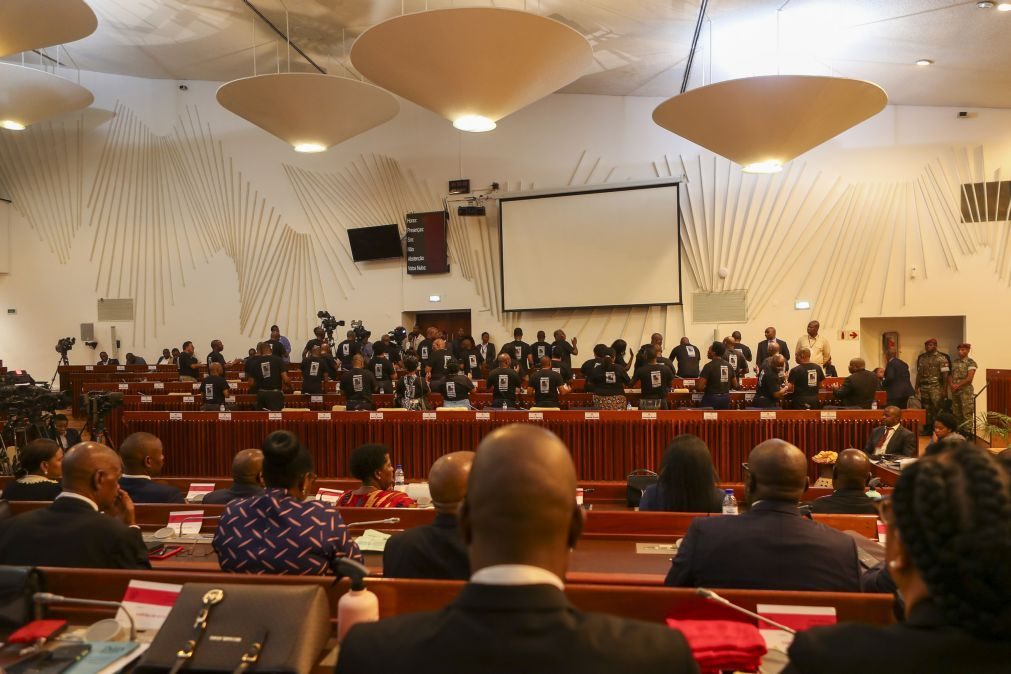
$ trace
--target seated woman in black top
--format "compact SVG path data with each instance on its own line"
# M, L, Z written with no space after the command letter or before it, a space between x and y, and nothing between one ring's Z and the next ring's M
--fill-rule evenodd
M1011 670L1011 526L1011 468L964 440L937 456L923 458L902 470L891 499L883 504L882 517L888 526L886 568L906 603L905 623L884 627L848 623L799 632L789 650L790 661L786 674L832 674L865 670L869 661L881 672L917 674L959 672L978 674L1003 673Z
M655 511L717 513L721 512L724 494L716 485L716 472L709 449L701 439L692 434L682 434L674 439L667 448L663 457L658 483L647 488L643 493L639 507L639 511Z
M11 483L3 490L2 498L9 501L52 501L62 491L61 487L63 451L55 441L48 439L36 439L24 447L20 454L22 473L18 480Z
M615 362L615 350L607 349L600 366L595 369L587 381L592 386L593 396L593 406L598 409L611 410L623 410L627 408L628 402L624 394L624 387L630 385L631 381L627 371Z
M696 389L704 394L701 403L702 407L710 407L717 410L730 408L730 390L737 387L737 380L731 364L722 359L726 349L722 343L714 341L708 351L707 356L710 360L703 368L696 382Z

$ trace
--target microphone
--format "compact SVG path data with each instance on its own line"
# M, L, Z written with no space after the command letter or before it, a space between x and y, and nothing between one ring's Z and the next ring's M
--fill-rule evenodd
M882 480L877 477L873 477L868 483L869 488L876 491L878 489L886 486Z
M399 523L401 521L399 517L392 517L386 519L370 521L352 522L345 524L349 527L362 527L368 525L395 524Z
M161 527L153 533L155 539L161 540L174 538L178 536L182 536L182 527L185 523L190 522L208 520L219 520L222 516L197 516L184 516L166 526ZM156 525L145 525L148 526L158 526Z
M796 634L796 630L775 621L769 619L733 603L712 591L702 587L696 587L696 594L704 598L725 606L733 610L771 625L790 634Z
M120 609L124 612L128 619L130 624L130 641L136 641L136 630L134 618L130 612L121 602L86 599L67 597L46 592L38 592L33 594L33 601L38 605L66 604L107 607Z

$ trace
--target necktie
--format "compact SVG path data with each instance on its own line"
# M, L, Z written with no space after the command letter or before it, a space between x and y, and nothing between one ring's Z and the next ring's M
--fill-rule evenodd
M886 446L889 439L893 431L892 427L888 427L882 435L875 447L875 454L882 453L877 450L882 450Z

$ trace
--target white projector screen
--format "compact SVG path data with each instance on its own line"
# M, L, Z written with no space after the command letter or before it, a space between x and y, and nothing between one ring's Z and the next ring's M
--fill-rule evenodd
M679 304L682 300L681 289L678 183L667 183L556 194L504 197L499 202L503 311Z

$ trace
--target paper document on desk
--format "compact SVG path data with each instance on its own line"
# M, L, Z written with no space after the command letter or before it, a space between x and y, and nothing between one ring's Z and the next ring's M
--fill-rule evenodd
M122 600L122 604L135 619L137 631L154 631L160 629L181 592L182 586L177 584L160 583L136 580L131 580ZM129 626L129 621L121 609L117 615L117 621L124 626Z
M185 499L189 503L198 503L202 502L204 497L211 492L214 491L215 485L214 483L191 483Z
M331 504L336 505L343 492L342 490L321 487L318 490L316 496L317 500Z
M358 537L356 540L360 550L364 552L384 552L386 543L392 535L372 529L366 529L362 536Z
M147 644L141 644L134 642L88 642L91 649L87 656L66 670L66 674L98 674L118 672L124 668L131 662L139 657L142 652L147 649Z
M661 554L672 555L677 552L677 543L636 543L636 554Z
M176 530L177 535L195 535L199 534L202 527L202 521L204 514L204 510L197 510L193 511L173 511L169 513L168 526Z

